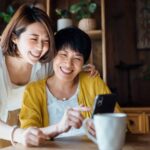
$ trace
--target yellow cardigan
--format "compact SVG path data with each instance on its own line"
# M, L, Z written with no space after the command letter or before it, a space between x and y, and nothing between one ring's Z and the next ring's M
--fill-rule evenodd
M45 127L49 125L50 125L47 106L46 82L46 78L45 80L41 80L34 82L33 82L28 85L27 86L24 93L23 102L21 110L19 117L20 118L21 128L25 128L33 126L40 127ZM85 106L93 107L93 104L95 96L99 94L105 94L110 93L110 91L106 84L103 81L99 76L94 77L90 77L89 74L83 72L79 74L79 86L78 101L79 105L82 104ZM91 112L84 112L82 113L85 118L86 118L91 116ZM119 112L121 111L119 105L117 104L116 103L115 112Z

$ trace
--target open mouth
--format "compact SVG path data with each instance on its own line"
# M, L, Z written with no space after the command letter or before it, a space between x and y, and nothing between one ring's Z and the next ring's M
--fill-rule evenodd
M72 73L74 71L71 69L67 69L63 67L60 67L60 69L63 73L68 75Z
M40 58L40 54L34 54L30 52L29 53L32 57L39 58Z

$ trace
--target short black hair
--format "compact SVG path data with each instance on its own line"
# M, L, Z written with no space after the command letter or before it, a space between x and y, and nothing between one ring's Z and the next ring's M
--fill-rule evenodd
M76 27L68 27L58 31L55 35L55 42L56 52L57 52L67 47L71 48L73 50L78 52L82 54L84 59L84 63L86 63L89 58L91 51L91 40L89 36L83 31Z

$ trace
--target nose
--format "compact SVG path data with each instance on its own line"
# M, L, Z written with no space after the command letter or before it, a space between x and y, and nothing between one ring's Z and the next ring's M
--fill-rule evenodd
M71 67L73 65L72 60L71 58L67 58L65 62L66 66L67 67Z
M41 41L40 40L37 44L37 49L38 51L42 51L43 47L43 42Z

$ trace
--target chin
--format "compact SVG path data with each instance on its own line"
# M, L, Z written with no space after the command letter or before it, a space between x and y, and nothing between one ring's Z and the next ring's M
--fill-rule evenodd
M32 65L33 65L37 63L39 61L35 60L37 61L29 60L31 61L27 61Z
M74 80L75 78L67 76L63 76L59 77L59 79L66 82L70 82Z

